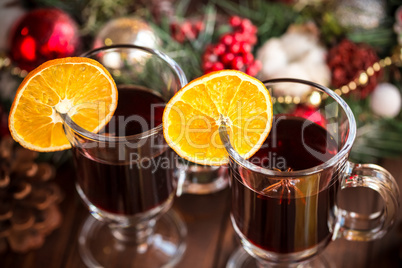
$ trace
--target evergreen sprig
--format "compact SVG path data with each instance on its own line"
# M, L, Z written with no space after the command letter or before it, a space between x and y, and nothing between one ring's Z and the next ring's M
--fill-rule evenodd
M364 163L372 162L377 163L382 159L400 157L402 154L402 122L394 120L377 120L366 124L358 128L355 142L351 152L351 160Z
M188 80L194 79L202 75L201 62L201 56L207 45L211 44L217 37L217 32L219 32L219 28L216 24L216 19L217 13L216 8L212 5L207 5L203 7L202 18L206 29L194 40L188 40L184 43L180 43L173 39L170 33L170 22L169 18L162 18L160 23L151 22L151 14L148 13L146 17L156 34L162 41L161 49L177 62L181 67L185 66L184 71ZM186 17L181 17L180 19L184 20Z

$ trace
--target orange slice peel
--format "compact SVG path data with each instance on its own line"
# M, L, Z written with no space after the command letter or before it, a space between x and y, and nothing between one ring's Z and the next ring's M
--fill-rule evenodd
M163 123L164 137L168 144L179 156L192 162L204 165L222 165L228 163L229 159L219 135L219 126L224 124L229 130L230 141L235 150L243 157L247 159L257 152L269 134L272 124L273 115L271 97L264 84L255 78L247 75L242 72L233 70L225 70L207 74L192 81L176 93L166 106L163 116Z
M99 62L88 58L80 57L69 57L47 61L29 73L20 85L16 93L9 115L9 127L12 137L23 146L29 149L41 152L48 152L69 149L71 146L64 133L62 115L68 113L72 120L86 130L93 132L97 132L109 122L117 106L117 87L110 74Z

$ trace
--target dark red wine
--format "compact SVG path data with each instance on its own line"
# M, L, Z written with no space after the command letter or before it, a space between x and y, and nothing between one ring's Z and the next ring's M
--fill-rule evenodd
M173 157L172 150L166 149L156 155L148 155L141 161L126 161L122 164L111 164L93 160L90 153L74 148L74 157L78 173L78 183L89 202L100 209L114 214L131 215L147 211L164 202L174 195L175 187L171 162ZM136 88L119 88L119 97L118 106L113 118L103 131L113 136L124 136L139 134L161 123L165 100L148 90ZM143 119L137 118L126 120L129 116L138 116ZM139 156L142 157L141 150L138 150Z
M232 163L231 171L232 179L232 216L237 229L254 245L268 251L279 253L291 253L305 250L321 243L326 243L330 241L334 217L334 207L339 184L338 179L332 170L324 170L318 175L311 176L303 180L269 179L264 175L254 173ZM263 147L250 159L251 162L270 169L285 170L302 170L316 166L328 160L337 153L338 147L334 139L323 127L298 117L280 116L274 122L273 128Z
M112 120L108 124L102 131L114 136L128 136L142 133L155 127L162 123L162 117L165 105L165 101L159 96L144 88L135 88L127 86L119 86L118 99L118 105Z

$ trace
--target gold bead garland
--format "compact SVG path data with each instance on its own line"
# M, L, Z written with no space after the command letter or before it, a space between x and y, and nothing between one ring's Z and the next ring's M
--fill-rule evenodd
M367 84L369 80L369 78L378 72L383 68L387 67L393 64L397 65L397 66L402 64L402 46L397 48L397 52L392 55L378 61L374 63L365 70L363 70L357 78L345 85L341 87L333 90L335 93L340 96L344 94L348 94L350 92L354 90L359 86L363 86ZM289 104L293 103L294 104L298 104L301 102L301 98L297 96L293 97L294 96L280 96L278 97L272 97L272 101L274 102ZM313 94L309 94L311 95L306 96L313 105L320 104L315 100L318 96L313 96ZM322 95L323 99L327 98L327 95Z
M354 90L359 86L364 86L368 82L370 77L383 68L387 67L393 64L398 65L402 64L402 46L400 46L394 54L378 61L374 63L365 70L363 70L357 78L350 82L348 84L334 90L335 93L340 96L348 93ZM0 70L9 68L12 75L23 78L29 73L25 70L23 70L16 66L12 66L11 59L6 56L0 56ZM286 96L272 97L273 103L298 104L301 102L301 98L298 96L290 96ZM308 97L313 104L317 104L317 100L311 100L318 97L309 95ZM321 96L325 99L328 96L326 95Z
M12 63L10 58L6 56L2 55L0 57L0 71L4 69L9 69L11 74L15 76L17 76L21 78L25 78L28 73L27 71L15 66L12 66Z
M365 70L361 72L359 76L353 81L349 82L348 84L334 90L336 94L340 96L344 94L348 94L349 92L354 90L359 86L363 86L367 84L371 76L378 72L383 68L387 67L393 64L397 64L402 61L402 53L397 53L399 54L395 54L391 57L387 57L378 61L374 63Z

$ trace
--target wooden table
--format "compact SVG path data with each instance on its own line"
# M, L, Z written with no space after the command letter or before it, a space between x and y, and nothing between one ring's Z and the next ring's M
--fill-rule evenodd
M228 201L230 193L227 189L218 193L203 196L191 195L183 195L175 201L174 208L186 222L188 228L187 249L183 258L177 267L182 268L219 268L224 267L231 253L237 248L239 244L229 220L229 213L230 205ZM81 225L88 213L75 191L74 186L74 171L66 169L61 169L56 180L63 189L65 197L60 206L64 219L61 227L48 236L43 247L37 250L24 254L18 254L10 252L0 255L0 267L9 268L22 268L53 267L80 268L85 266L81 260L77 248L77 236ZM373 267L402 267L402 228L401 219L398 219L397 223L388 235L380 240L366 243L341 240L334 241L326 248L326 253L336 267L348 268ZM351 194L347 192L343 198L346 204L359 210L361 204L369 202L375 194L366 191ZM399 160L387 160L383 164L396 178L402 190L402 159ZM361 202L347 202L352 194L355 199L358 194L372 197L366 198Z

